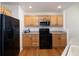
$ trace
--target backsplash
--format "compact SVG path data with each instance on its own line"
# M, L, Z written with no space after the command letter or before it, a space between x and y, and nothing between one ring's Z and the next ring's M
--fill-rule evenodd
M25 26L24 31L31 32L38 32L40 28L49 28L51 32L52 31L64 31L63 27L26 27Z

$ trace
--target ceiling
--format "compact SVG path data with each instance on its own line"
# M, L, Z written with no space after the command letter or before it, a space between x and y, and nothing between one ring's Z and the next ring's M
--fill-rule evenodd
M35 12L33 13L38 12L61 12L65 9L73 5L74 4L76 3L66 2L28 2L26 3L20 3L20 4L25 12ZM57 6L60 5L63 7L60 9L58 9ZM31 9L29 8L30 4L33 8Z
M17 3L13 2L6 2L4 3L3 1L3 4L16 5L21 5L21 6L23 9L25 13L32 13L30 12L34 13L45 12L61 12L67 8L68 8L74 4L78 3L76 2L77 3L73 2L15 2ZM60 9L58 9L57 6L60 5L63 7ZM32 8L30 9L29 7L31 4Z

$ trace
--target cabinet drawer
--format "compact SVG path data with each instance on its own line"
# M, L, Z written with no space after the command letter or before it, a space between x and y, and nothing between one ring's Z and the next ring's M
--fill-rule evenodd
M32 41L39 41L39 39L33 38L32 37Z
M30 46L31 44L32 43L30 39L23 39L23 46Z
M27 37L31 38L32 36L28 34L24 34L23 37L23 38L27 38Z
M53 34L52 37L52 43L53 41L52 46L55 47L65 47L66 45L66 41L67 37L66 39L66 33L62 33L60 34Z
M39 46L39 43L32 43L32 46L36 47Z
M31 41L34 42L40 42L38 41Z
M38 42L39 44L39 41L31 41L34 42Z

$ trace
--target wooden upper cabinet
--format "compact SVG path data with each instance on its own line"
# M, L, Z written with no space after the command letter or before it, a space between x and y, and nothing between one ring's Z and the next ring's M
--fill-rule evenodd
M63 15L50 15L52 16L48 15L40 15L38 16L24 16L24 25L27 26L38 26L41 20L42 21L50 21L50 26L59 27L63 27Z
M37 26L38 24L38 17L36 16L24 16L24 25L27 26Z
M0 13L10 16L12 16L12 14L10 10L9 9L2 6L0 6Z
M52 16L51 17L51 22L50 20L51 26L57 26L57 17L58 16L54 15Z
M63 16L61 15L52 15L51 18L51 26L62 27L63 25Z
M38 20L41 21L39 20L43 20L43 16L38 16Z
M24 16L24 26L30 26L31 22L31 17L29 16Z
M38 26L38 17L36 16L31 16L31 21L32 21L31 25L36 26Z
M49 20L48 21L50 20L50 16L46 15L47 16L43 16L45 20Z
M41 22L41 20L44 21L50 21L51 17L52 16L44 15L46 16L42 15L40 16L38 16L38 18Z
M58 24L57 22L58 26L61 26L62 28L63 24L63 16L62 15L58 15L57 19L58 17Z

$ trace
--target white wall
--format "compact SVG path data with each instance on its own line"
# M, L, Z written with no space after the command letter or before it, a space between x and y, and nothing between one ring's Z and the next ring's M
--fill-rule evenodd
M69 31L69 40L72 39L77 41L78 43L79 37L79 4L75 4L77 5L74 5L64 11L64 15L65 23L65 29Z
M18 5L19 10L19 14L17 15L19 15L20 23L20 53L22 49L22 34L24 27L24 13L21 7L19 6Z
M1 7L1 3L0 1L0 5Z

